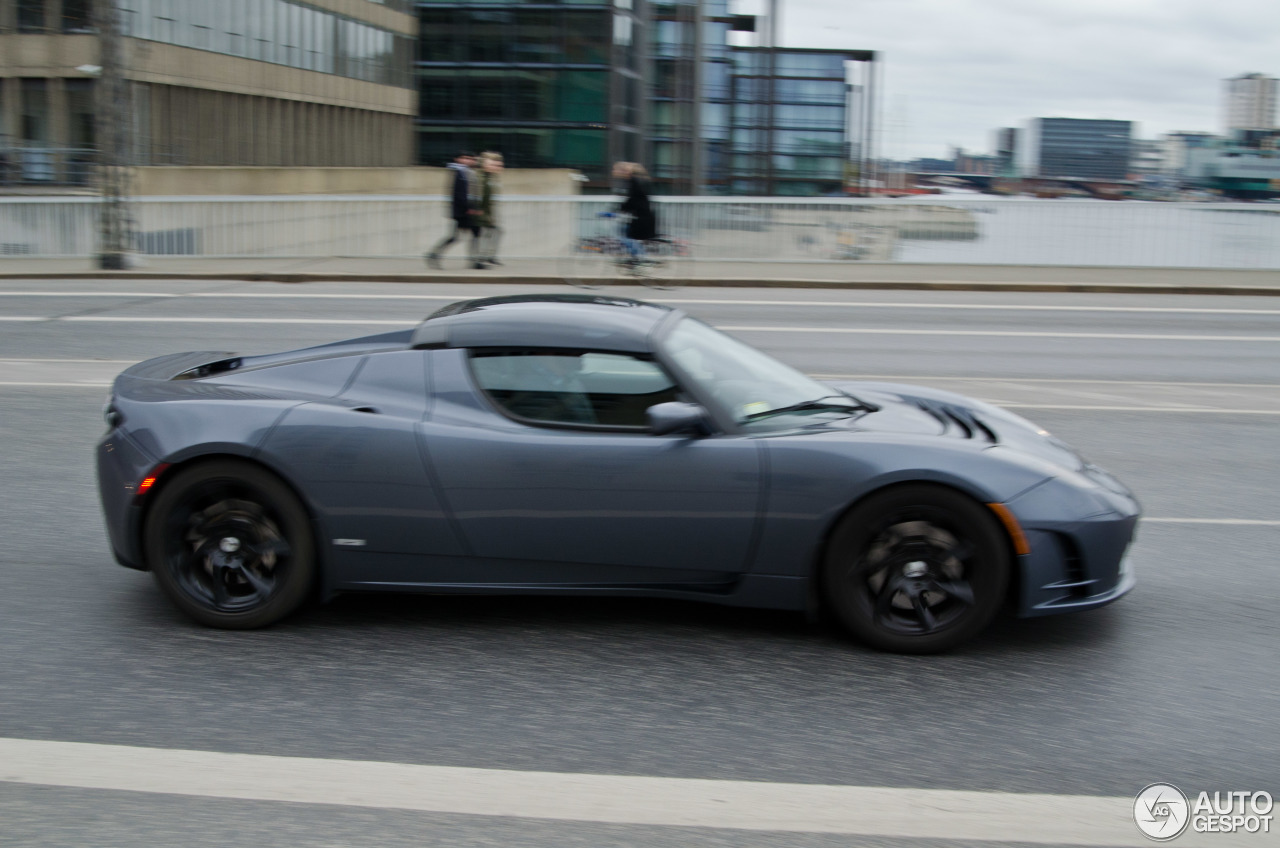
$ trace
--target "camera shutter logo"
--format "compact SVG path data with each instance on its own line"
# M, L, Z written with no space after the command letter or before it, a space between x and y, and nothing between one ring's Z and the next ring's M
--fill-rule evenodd
M1136 797L1134 803L1134 821L1144 835L1156 841L1167 841L1176 838L1186 830L1190 817L1190 806L1187 797L1176 787L1170 784L1158 783L1147 786Z

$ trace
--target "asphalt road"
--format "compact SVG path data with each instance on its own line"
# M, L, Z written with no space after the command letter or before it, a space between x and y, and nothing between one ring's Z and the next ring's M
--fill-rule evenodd
M91 463L109 376L141 358L192 348L263 353L410 325L453 297L499 294L500 287L5 281L0 293L0 575L0 738L506 770L1004 793L1131 797L1150 782L1172 782L1187 792L1263 789L1280 796L1280 583L1276 578L1280 517L1280 305L1272 298L772 290L685 290L660 296L813 374L885 378L931 384L1008 404L1076 445L1135 489L1148 514L1133 553L1139 588L1111 608L1059 618L1000 622L968 648L948 656L916 658L876 654L796 615L656 601L349 596L258 633L225 633L190 625L164 602L148 576L116 567L106 549ZM6 782L0 761L0 845L222 845L245 841L300 845L967 845L979 841L626 824L185 796Z

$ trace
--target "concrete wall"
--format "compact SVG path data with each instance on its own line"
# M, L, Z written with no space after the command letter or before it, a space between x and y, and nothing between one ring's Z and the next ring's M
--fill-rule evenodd
M440 195L449 193L450 178L446 168L352 168L330 167L313 168L237 167L158 167L137 168L133 191L138 196L268 195L339 195L343 194ZM520 196L566 196L579 194L580 183L572 177L575 172L561 169L510 170L502 175L502 194Z
M126 39L127 77L133 81L140 161L210 165L249 163L264 166L411 166L415 160L417 91L202 50L136 39ZM49 146L68 147L64 80L90 78L78 67L99 64L97 37L89 35L0 34L0 136L0 148L12 143L20 128L20 79L46 79L50 120ZM364 0L325 0L324 6L340 12L356 3L373 18L391 17L400 31L414 30L416 19ZM0 9L13 6L0 0Z

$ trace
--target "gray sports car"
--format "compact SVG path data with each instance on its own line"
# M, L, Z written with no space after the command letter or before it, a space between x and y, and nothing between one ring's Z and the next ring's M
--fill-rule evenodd
M156 357L120 374L104 414L110 429L96 451L100 491L113 552L122 565L152 571L164 592L182 611L208 626L249 629L277 622L309 598L350 591L661 596L756 607L827 611L857 637L880 649L918 653L950 649L980 632L1002 607L1026 617L1091 608L1113 601L1134 586L1124 558L1140 513L1135 499L1121 483L1033 424L1000 408L938 390L882 383L821 383L675 309L616 297L536 295L471 300L445 307L412 329L268 356L199 352Z

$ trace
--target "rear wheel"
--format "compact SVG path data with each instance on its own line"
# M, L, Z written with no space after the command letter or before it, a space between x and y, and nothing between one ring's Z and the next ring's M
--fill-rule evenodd
M667 237L661 237L644 241L642 255L631 266L631 275L643 284L655 289L666 290L678 288L683 284L685 263L678 244L674 239Z
M986 627L1003 602L1009 578L1010 556L1002 530L986 508L954 490L928 485L910 485L893 488L862 502L843 519L833 535L824 563L822 584L826 600L846 628L869 645L887 651L924 654L949 650L970 639Z
M285 617L304 601L315 577L315 548L309 518L295 495L281 480L256 465L237 460L217 460L183 469L160 490L147 519L144 538L148 562L161 589L180 610L204 625L229 629L250 629L269 625Z

